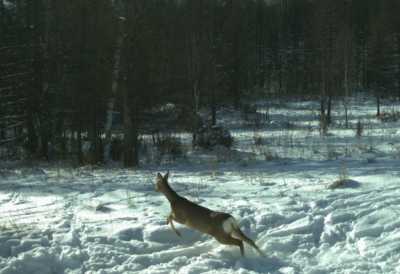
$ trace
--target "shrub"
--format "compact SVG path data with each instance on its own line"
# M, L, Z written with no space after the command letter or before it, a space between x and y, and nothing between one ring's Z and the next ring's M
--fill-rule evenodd
M320 117L320 134L325 136L326 135L328 134L328 129L329 123L328 119L325 114L322 114Z
M255 105L247 104L243 104L241 108L242 117L245 121L249 121L251 116L255 115L257 112L257 106Z
M342 163L339 173L339 181L345 181L349 179L347 167L346 167L345 163Z
M256 135L255 133L253 137L254 145L256 146L260 146L264 145L264 139L260 135L256 133Z
M252 105L246 104L242 106L242 112L241 110L242 115L242 119L246 121L248 124L253 126L256 128L260 128L264 125L267 120L268 122L268 113L262 113L257 111L257 105Z
M397 122L400 118L400 112L397 112L394 111L390 112L386 112L382 113L378 116L376 117L382 122Z
M82 156L83 164L87 164L92 165L97 164L102 161L103 161L103 157L104 153L101 139L98 139L96 144L89 140L84 140L82 144Z
M357 122L356 129L356 135L357 137L361 137L363 133L363 126L360 120Z
M277 154L272 153L270 150L266 149L264 149L263 152L264 160L267 161L271 161L275 160L279 158Z
M193 141L193 147L200 147L206 149L211 149L218 145L225 146L223 147L230 148L233 143L233 138L228 130L220 126L203 126L196 132L195 137Z
M111 142L111 159L114 161L119 161L122 159L123 149L123 141L119 138L113 138Z
M183 147L182 143L180 139L176 137L168 135L158 135L156 139L155 140L155 144L161 156L166 155L171 155L173 159L183 155Z

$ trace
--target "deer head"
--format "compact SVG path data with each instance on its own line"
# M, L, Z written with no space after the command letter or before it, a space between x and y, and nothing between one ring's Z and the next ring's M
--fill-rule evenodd
M169 170L163 177L161 173L158 173L157 176L156 181L156 185L155 187L156 191L160 192L164 192L168 190L169 189L168 180L169 174Z

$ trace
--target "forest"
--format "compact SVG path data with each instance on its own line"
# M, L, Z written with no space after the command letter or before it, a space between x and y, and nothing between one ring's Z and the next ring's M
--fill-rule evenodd
M400 273L400 0L0 0L0 274L157 273L225 274L248 273L301 274Z
M269 0L83 0L79 1L59 0L0 0L0 142L1 158L8 159L22 157L32 159L75 159L78 164L107 162L111 158L128 167L139 165L144 136L153 136L153 143L162 142L162 135L174 132L189 132L195 137L200 124L216 125L220 108L249 111L251 101L291 98L310 98L319 102L321 122L328 128L331 121L332 102L339 102L349 108L349 99L356 92L367 93L375 98L376 114L380 116L380 103L382 99L399 100L400 93L400 2L396 0ZM207 119L199 118L199 112L207 109Z

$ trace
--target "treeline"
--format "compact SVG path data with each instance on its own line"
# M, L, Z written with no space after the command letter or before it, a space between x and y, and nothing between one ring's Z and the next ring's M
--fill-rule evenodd
M76 157L80 163L107 161L110 157L113 138L120 135L124 166L138 166L140 139L143 134L170 129L194 132L199 124L199 109L209 108L209 124L215 124L217 111L221 106L229 105L239 109L249 98L281 96L313 97L321 101L321 117L329 124L331 117L332 100L342 100L347 107L347 98L355 91L368 91L376 95L379 115L379 99L384 97L400 98L400 16L400 2L396 0L279 0L273 1L255 0L58 0L0 0L0 147L17 147L22 144L30 156L46 158L56 150L59 157ZM85 156L84 149L89 151L90 159Z

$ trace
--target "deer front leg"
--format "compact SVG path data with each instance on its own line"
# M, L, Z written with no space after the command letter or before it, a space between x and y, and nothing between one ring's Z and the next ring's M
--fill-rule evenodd
M167 220L167 224L170 224L172 230L180 237L182 237L179 231L176 230L175 226L174 226L172 213L168 216Z

